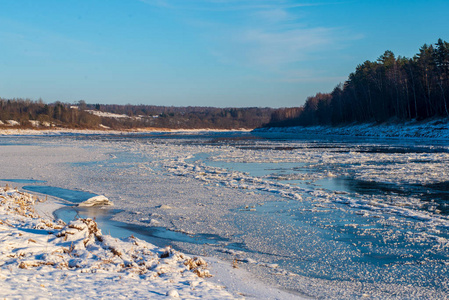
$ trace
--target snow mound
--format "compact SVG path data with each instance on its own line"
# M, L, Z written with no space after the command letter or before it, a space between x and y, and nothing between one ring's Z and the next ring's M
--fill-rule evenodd
M20 125L20 123L14 120L8 120L6 121L9 126L16 126Z
M92 197L85 201L77 205L82 207L101 206L111 206L114 204L108 198L103 195L99 195L99 196Z

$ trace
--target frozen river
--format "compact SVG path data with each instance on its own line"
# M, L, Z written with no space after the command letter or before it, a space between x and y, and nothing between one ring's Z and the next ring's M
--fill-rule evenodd
M0 137L0 148L2 152L3 180L10 179L26 189L75 202L84 200L93 194L104 194L115 204L114 208L77 209L67 205L54 213L60 218L71 219L77 215L96 217L103 226L102 231L120 236L133 234L159 245L170 245L190 253L217 257L247 269L260 280L300 295L322 298L446 298L449 291L449 144L443 141L410 139L375 139L247 133L243 132L207 133L174 133L113 136L89 135L46 137ZM40 181L21 181L16 179L32 179Z

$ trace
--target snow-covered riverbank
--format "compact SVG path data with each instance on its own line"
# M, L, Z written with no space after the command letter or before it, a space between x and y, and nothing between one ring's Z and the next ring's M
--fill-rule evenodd
M58 207L51 199L43 200L34 195L5 186L0 188L0 276L1 282L0 297L6 299L102 299L106 298L129 299L160 299L174 298L189 299L238 299L247 296L268 299L289 299L291 294L265 286L251 278L247 271L236 269L227 263L216 259L188 256L170 247L160 248L132 236L125 239L118 239L103 234L93 219L82 219L74 220L68 224L39 216L38 211L49 215L51 209ZM213 269L214 276L208 271Z
M233 299L234 297L221 286L207 281L202 277L208 277L207 263L202 258L190 257L171 248L160 248L131 236L125 240L119 240L107 235L103 235L95 222L90 219L78 219L67 224L39 217L35 212L35 204L41 201L35 196L6 187L0 189L0 229L0 277L1 281L0 298L36 299L41 298L63 299L124 298L156 298L179 297L183 299Z
M41 136L86 135L130 135L134 134L157 133L183 133L187 134L191 133L193 134L203 132L248 132L252 130L248 129L230 130L210 129L206 128L202 129L179 129L157 128L137 128L126 130L100 129L97 130L93 129L70 129L62 128L40 129L26 129L12 128L0 127L0 136Z
M285 133L298 134L342 135L354 137L407 138L423 138L444 139L449 138L449 119L437 119L435 120L421 122L413 121L401 123L386 123L382 124L368 123L331 127L333 126L313 126L305 127L301 126L293 127L273 127L256 129L255 132Z
M397 138L418 138L445 139L449 138L449 117L427 121L390 122L380 124L374 123L358 123L349 125L335 126L317 126L271 127L267 127L254 129L253 132L258 133L280 133L310 135L331 135L355 137ZM40 129L23 129L2 127L0 130L0 136L20 136L27 135L34 136L83 135L123 135L153 133L157 132L164 133L179 133L192 134L204 132L250 132L250 129L228 130L210 129L206 128L202 129L179 129L157 128L138 128L126 130L101 129L97 130L91 129L66 129L62 128Z

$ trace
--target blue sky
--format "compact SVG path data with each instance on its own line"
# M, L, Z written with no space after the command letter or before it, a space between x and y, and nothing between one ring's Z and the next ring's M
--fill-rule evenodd
M449 42L449 1L356 0L350 1L327 0L321 1L263 0L58 0L0 0L0 98L41 98L46 102L62 101L71 103L83 100L89 103L141 104L186 106L251 107L289 107L302 105L307 97L319 92L330 92L339 82L344 82L357 65L366 60L374 60L386 50L391 50L397 55L412 57L424 43L435 43L439 37Z

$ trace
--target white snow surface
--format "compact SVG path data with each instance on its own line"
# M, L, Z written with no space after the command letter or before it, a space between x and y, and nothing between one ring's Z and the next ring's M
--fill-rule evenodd
M201 277L208 277L207 263L204 259L197 257L192 258L169 247L163 249L133 237L121 240L102 234L95 221L88 219L78 219L67 224L39 217L34 209L35 203L40 201L38 197L7 187L0 189L0 297L7 299L115 299L165 299L169 298L196 299L232 299L236 298L220 286Z
M16 126L20 125L20 123L14 120L7 120L7 124L10 126Z
M126 118L127 119L141 119L141 117L132 116L134 117L132 117L125 114L117 114L108 112L104 112L95 110L84 110L87 112L94 115L101 117L111 118L120 119Z

